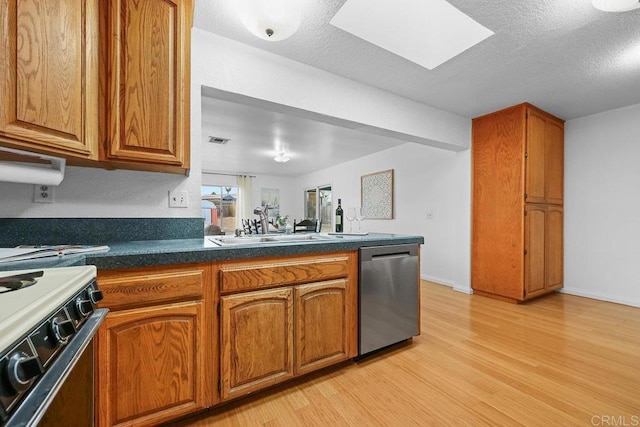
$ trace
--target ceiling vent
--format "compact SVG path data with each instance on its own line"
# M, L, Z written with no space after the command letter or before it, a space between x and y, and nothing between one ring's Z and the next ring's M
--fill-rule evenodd
M229 138L223 138L211 136L209 136L209 138L208 142L211 143L222 145L226 145L230 140Z

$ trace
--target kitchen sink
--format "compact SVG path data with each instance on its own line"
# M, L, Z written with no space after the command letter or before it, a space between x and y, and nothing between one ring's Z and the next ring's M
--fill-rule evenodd
M317 234L284 234L239 236L215 236L207 237L210 241L220 246L227 246L248 245L268 243L283 243L294 242L301 243L315 241L334 240L335 237L324 234Z

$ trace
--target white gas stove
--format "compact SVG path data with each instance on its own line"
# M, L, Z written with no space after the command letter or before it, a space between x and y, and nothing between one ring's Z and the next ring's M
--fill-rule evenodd
M48 269L0 272L0 426L36 424L61 386L80 354L89 343L106 314L106 310L96 310L96 304L103 297L95 282L96 272L95 266L80 266Z

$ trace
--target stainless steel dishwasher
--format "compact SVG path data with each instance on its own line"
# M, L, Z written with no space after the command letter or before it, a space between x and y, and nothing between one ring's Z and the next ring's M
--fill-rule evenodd
M360 249L359 315L359 355L363 355L420 334L419 319L419 274L418 253L419 249L417 244L366 247Z

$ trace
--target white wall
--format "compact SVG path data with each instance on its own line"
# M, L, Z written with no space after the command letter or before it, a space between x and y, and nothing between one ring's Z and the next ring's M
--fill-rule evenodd
M640 165L640 104L568 121L565 125L565 215L564 223L565 251L565 285L563 292L632 305L640 307L640 270L637 265L640 258Z
M0 182L0 218L26 218L97 217L200 217L199 172L195 172L188 178L182 175L129 171L109 171L92 168L68 167L63 182L54 189L54 204L33 203L34 185ZM178 190L189 191L190 209L168 209L168 194L169 190Z
M208 87L325 115L330 118L336 118L354 123L373 132L377 131L393 138L394 134L417 137L427 143L456 151L467 149L470 145L471 122L467 118L428 106L343 77L195 28L192 32L192 60L194 67L201 71L200 84Z
M362 175L390 169L394 169L394 220L364 220L362 226L364 231L418 235L424 236L425 242L422 248L421 273L423 278L452 286L457 290L469 292L469 244L468 235L470 206L469 199L469 150L456 153L413 143L408 143L386 150L298 178L295 191L300 215L303 208L303 189L328 183L332 183L332 200L336 205L338 197L342 199L343 208L360 206L360 179ZM433 211L433 219L426 220L426 211ZM345 231L349 228L347 221Z

